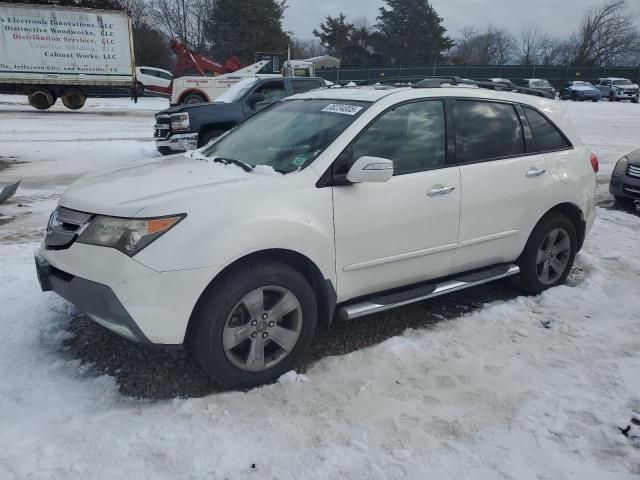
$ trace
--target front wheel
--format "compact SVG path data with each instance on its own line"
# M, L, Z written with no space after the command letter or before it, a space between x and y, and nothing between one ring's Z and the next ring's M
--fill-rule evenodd
M202 103L206 101L204 97L201 95L197 93L190 93L183 98L181 104L185 104L186 105Z
M610 102L614 102L615 101L615 97L613 93L614 92L611 92L608 97L608 99Z
M577 249L577 238L574 225L567 217L557 214L543 219L535 228L531 234L519 261L520 270L520 283L522 288L529 293L537 294L549 288L562 284L566 279L573 265Z
M194 313L188 339L188 344L196 360L213 379L229 387L250 387L273 381L296 365L307 349L314 335L317 317L317 306L314 291L304 276L288 265L272 261L263 261L235 268L215 282L205 293Z
M631 208L635 206L635 200L631 198L619 196L614 196L615 202L616 202L621 206L625 207L626 208Z

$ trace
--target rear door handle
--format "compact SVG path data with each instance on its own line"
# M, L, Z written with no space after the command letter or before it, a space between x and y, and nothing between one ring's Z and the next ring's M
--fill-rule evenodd
M530 178L540 176L546 173L546 169L539 169L535 167L531 167L526 173L526 176Z
M439 184L437 185L436 185L431 189L427 192L427 195L431 197L445 195L454 191L456 187L452 186L443 186Z

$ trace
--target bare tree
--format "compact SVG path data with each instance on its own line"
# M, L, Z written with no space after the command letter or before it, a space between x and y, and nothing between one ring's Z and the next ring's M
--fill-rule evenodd
M291 37L291 50L292 58L301 59L311 58L327 54L327 50L318 39L303 40L295 37Z
M520 35L520 53L519 57L520 63L527 66L539 63L541 58L543 49L549 37L542 31L538 25L528 25L521 30Z
M168 37L177 39L197 51L202 51L206 49L207 41L207 34L206 27L209 17L211 9L214 3L212 0L153 0L150 5L152 15L158 28L160 28Z
M571 41L575 46L573 63L577 65L593 65L604 66L616 63L626 63L627 59L633 58L640 50L640 32L636 21L637 17L628 11L626 0L612 0L602 5L587 10L577 30L573 35Z
M452 50L450 54L453 61L459 63L463 63L485 65L489 64L502 65L509 63L514 57L517 49L517 43L513 35L505 30L490 26L483 32L478 32L474 27L465 27L462 31L462 37L456 41L456 45Z

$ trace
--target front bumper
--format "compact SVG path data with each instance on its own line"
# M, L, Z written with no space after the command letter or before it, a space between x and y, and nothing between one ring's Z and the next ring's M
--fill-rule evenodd
M620 92L616 91L613 96L618 100L631 100L636 99L640 96L638 91L630 91Z
M52 290L88 314L90 318L123 337L143 343L177 346L183 343L189 320L199 297L219 271L219 267L213 267L159 272L112 248L76 243L63 250L48 250L43 246L35 252L37 271L44 291Z
M160 153L164 154L179 153L189 150L195 150L198 146L198 133L190 133L188 134L178 134L163 138L158 138L156 141L156 147Z
M611 178L609 188L609 192L614 196L640 200L640 178L635 178L628 175L621 175L613 173Z

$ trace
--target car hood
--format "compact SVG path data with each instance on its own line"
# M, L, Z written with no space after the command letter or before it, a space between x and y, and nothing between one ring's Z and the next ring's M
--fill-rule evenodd
M133 217L144 208L165 203L169 200L178 199L197 190L215 188L232 183L264 181L271 175L280 175L268 167L261 166L252 172L246 172L236 165L227 165L179 154L136 164L129 167L120 168L101 173L84 176L68 188L59 201L60 205L69 209L98 214L125 217ZM170 214L180 212L166 212Z

